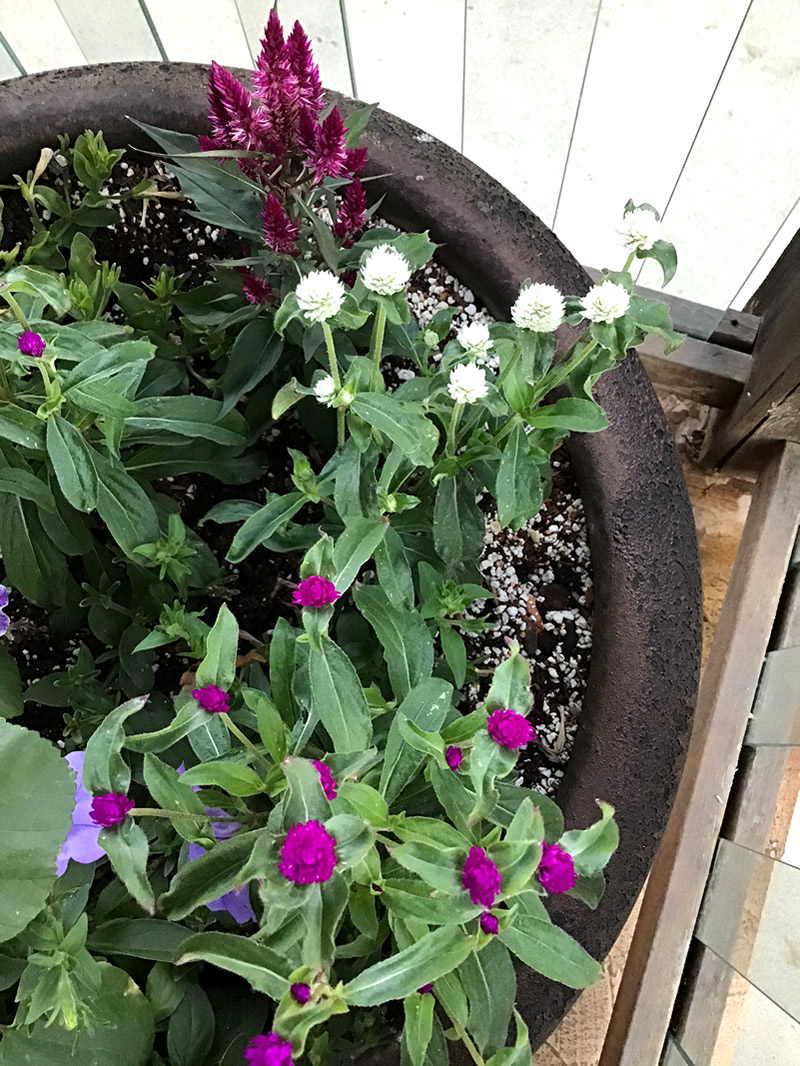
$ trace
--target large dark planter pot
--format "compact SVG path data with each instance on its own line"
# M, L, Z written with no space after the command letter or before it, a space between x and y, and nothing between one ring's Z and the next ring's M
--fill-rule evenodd
M565 897L549 901L552 916L601 960L609 951L641 889L665 827L684 760L695 700L701 641L701 589L693 513L666 423L639 359L632 353L616 371L603 377L595 391L612 424L604 433L573 437L568 448L587 512L595 584L594 642L589 686L577 739L558 797L569 826L588 824L597 815L596 797L615 804L620 831L620 847L607 869L608 890L596 913ZM590 286L588 276L548 228L498 183L459 154L392 115L377 110L368 129L369 171L380 176L369 188L385 198L382 212L400 227L430 230L442 260L498 318L505 318L523 279L554 284L563 292L582 293ZM3 83L0 95L0 182L34 165L41 145L56 143L57 134L103 129L108 144L154 148L127 117L187 133L206 131L206 68L198 65L121 63L57 71ZM518 1006L529 1026L534 1047L543 1041L572 1003L575 993L525 970L519 978Z

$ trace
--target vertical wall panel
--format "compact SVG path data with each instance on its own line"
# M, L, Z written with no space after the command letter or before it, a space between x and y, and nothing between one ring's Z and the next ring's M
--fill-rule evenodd
M777 262L781 255L800 228L800 201L798 201L761 256L751 268L741 287L731 302L732 307L739 310L743 309ZM800 195L800 187L797 194Z
M359 95L364 101L375 102L456 148L460 148L462 111L464 27L464 0L394 0L390 3L373 0L347 0L347 12Z
M595 267L621 267L623 258L616 231L627 198L649 202L664 210L748 6L747 0L603 0L555 226L558 235L581 261ZM713 180L718 184L728 180L724 171L716 171Z
M89 3L85 0L57 0L58 6L88 62L95 63L128 60L157 60L161 58L157 45L138 0L114 0L110 2Z
M250 54L235 0L147 0L147 6L167 55L171 60L208 63L213 59L228 66L251 67Z
M547 223L552 223L600 0L538 0L533 4L526 0L468 0L465 63L464 153L513 192Z
M0 81L19 76L20 72L13 60L2 45L0 45Z
M683 260L672 292L724 308L742 283L742 269L752 266L795 204L800 188L800 6L796 0L755 0L705 120L664 222L677 244ZM642 284L653 284L654 272L647 267L641 277Z
M324 85L329 88L350 94L352 90L339 2L335 0L279 0L277 10L287 34L296 20L300 21L311 41ZM237 0L242 20L253 55L257 55L260 48L260 41L268 17L270 5L261 0Z
M85 64L86 60L82 51L54 0L0 0L0 30L28 73L51 69Z

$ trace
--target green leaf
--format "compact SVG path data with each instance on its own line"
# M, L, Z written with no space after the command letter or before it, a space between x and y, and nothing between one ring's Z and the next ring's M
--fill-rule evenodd
M452 626L441 624L439 631L441 644L445 659L453 675L456 688L460 689L464 684L466 676L467 658L466 646L462 637Z
M47 427L47 450L62 492L69 503L78 510L86 512L91 511L96 506L98 489L98 477L93 458L93 453L80 432L70 423L57 414L48 419Z
M456 968L475 947L475 939L464 935L458 927L444 927L426 934L411 946L387 959L368 968L345 985L343 992L346 1001L352 1005L370 1007L396 999L403 999L421 986L438 978Z
M385 436L417 466L432 467L440 434L433 422L425 416L423 405L395 399L385 393L361 393L354 398L350 409Z
M424 233L410 233L402 234L389 242L407 259L413 271L419 270L429 262L438 246L429 239L428 231Z
M279 1000L288 989L286 964L282 958L265 945L239 935L214 932L196 934L184 942L175 961L175 965L184 965L194 962L206 962L246 979L255 991L263 993L273 1000Z
M208 685L215 685L226 691L230 688L236 676L236 663L238 651L239 631L238 623L225 603L219 609L216 620L206 640L206 654L197 671L196 680L198 688Z
M488 817L494 823L507 829L524 799L530 798L534 808L539 810L542 816L547 842L551 844L558 842L564 831L563 815L557 805L545 795L520 786L498 781L496 785L499 795L496 806Z
M244 395L250 392L275 368L283 351L284 343L282 337L275 331L271 317L261 316L246 325L237 336L221 381L224 400L221 411L222 416L227 415Z
M129 716L142 709L147 702L148 696L135 698L121 705L103 720L87 743L82 778L84 787L90 794L101 795L112 793L127 794L131 779L130 769L120 753L126 741L124 723Z
M28 730L0 719L0 778L2 785L0 796L0 837L3 841L3 859L0 865L0 943L18 935L43 908L56 878L56 859L69 831L74 800L74 776L54 745Z
M115 375L124 367L140 363L145 364L155 356L156 348L150 341L141 339L124 341L107 348L100 348L82 359L68 372L63 381L63 389L68 393L75 385L99 382ZM89 349L89 342L83 341L84 345ZM60 339L57 345L61 346Z
M55 512L56 507L54 498L47 484L28 470L20 467L0 466L0 494L12 495L33 502L42 510L49 513Z
M374 826L380 828L388 826L389 822L389 814L388 807L384 798L378 791L366 783L358 781L343 781L338 787L337 797L331 804L334 811L338 813L343 807L345 811L353 811L368 821Z
M247 688L242 690L245 702L256 715L260 737L269 754L277 764L282 763L287 753L289 740L289 732L276 706L266 694L258 689Z
M193 438L201 438L221 445L240 446L245 443L245 434L232 426L243 427L239 415L228 414L223 425L223 404L208 397L187 395L149 397L136 401L136 414L126 420L126 432L145 433L160 432Z
M475 737L469 765L469 774L475 793L475 803L467 818L468 827L485 817L492 811L497 801L498 795L495 785L495 777L507 775L516 763L518 752L510 750L496 743L487 732L480 732Z
M393 528L388 527L382 540L378 545L374 553L378 582L393 607L400 609L409 609L413 607L414 597L414 587L412 573L402 538Z
M439 734L434 732L425 731L421 729L403 715L398 713L399 728L401 736L408 745L424 754L432 757L441 765L445 765L445 746Z
M337 539L334 550L334 558L335 576L333 580L336 590L341 593L347 590L355 579L362 566L371 558L387 532L388 527L385 519L375 518L357 518L348 524Z
M185 918L190 912L240 886L240 876L246 865L261 832L254 831L238 834L227 840L219 842L205 854L183 866L173 878L169 890L158 900L166 916L176 921Z
M545 429L554 429L564 433L571 431L582 432L598 432L608 428L609 423L601 407L592 400L576 398L564 398L539 408L528 415L526 420L531 427Z
M608 804L598 801L602 817L595 824L584 830L575 830L565 833L558 843L573 856L577 873L590 877L598 873L603 869L618 846L619 840L618 828L614 820L614 809Z
M261 509L245 521L236 534L226 557L229 562L238 563L248 556L254 549L274 535L279 529L288 523L291 519L306 503L306 497L304 493L295 492L282 496L275 496Z
M405 999L404 1004L405 1023L403 1033L407 1052L413 1066L424 1066L427 1050L432 1037L433 1023L434 995L415 992Z
M464 849L443 847L440 843L412 840L392 849L392 859L421 878L431 888L462 897L462 870L466 854Z
M398 879L390 879L384 883L381 898L382 903L403 919L417 919L432 925L450 925L463 923L471 920L480 914L480 907L476 906L462 893L460 898L448 893L437 894L431 892L430 886L422 881Z
M628 315L643 332L659 336L665 343L665 354L670 354L679 348L683 342L683 336L673 330L668 309L663 303L634 296L631 300L631 304Z
M512 431L504 448L496 480L496 493L499 521L503 527L509 527L515 531L526 521L535 515L540 509L543 499L542 483L538 468L529 455L527 436L522 425L518 423Z
M446 680L431 677L413 688L402 702L391 724L386 744L379 788L388 803L392 804L416 774L425 757L405 743L400 732L399 719L401 715L421 728L430 731L438 730L443 724L451 703L453 688Z
M293 376L289 381L278 390L272 402L271 415L275 422L279 419L296 404L305 397L306 393L298 391L298 380Z
M376 586L362 586L354 592L356 605L373 628L382 646L391 684L395 695L403 700L413 688L430 676L433 668L433 640L426 624L417 612L404 610L393 607L384 591Z
M208 716L208 712L199 707L194 700L188 699L179 710L172 722L164 728L152 732L128 736L125 741L125 747L132 751L141 753L148 752L158 753L164 751L202 726Z
M231 749L231 736L225 724L217 714L204 712L203 717L198 727L189 734L189 743L198 759L202 762L219 759L227 754Z
M466 567L474 567L479 560L483 547L485 531L485 517L476 504L477 488L475 481L466 471L462 470L454 477L445 477L438 483L434 505L433 532L436 551L451 573L458 573Z
M275 625L269 651L269 669L271 696L283 719L291 726L295 720L295 703L292 691L296 662L296 638L291 626L286 619L280 617Z
M335 944L336 936L348 899L348 886L340 873L334 871L329 880L321 884L312 884L304 894L302 913L306 929L302 945L302 961L304 965L317 969L327 969L332 965L335 954Z
M516 1026L516 1039L513 1047L501 1049L487 1061L486 1066L532 1066L532 1051L527 1027L518 1011L514 1009L514 1015Z
M171 1066L194 1066L205 1061L213 1043L215 1027L215 1017L213 1009L206 993L196 984L189 984L177 1010L169 1018L167 1034L167 1047Z
M318 771L310 761L292 756L288 758L283 765L287 783L287 792L283 809L283 826L286 831L293 825L314 820L325 822L331 815L330 803L324 795Z
M202 844L213 836L203 803L190 786L193 782L179 775L177 771L159 759L153 753L146 753L144 759L144 775L145 783L155 803L163 809L179 811L195 817L171 819L174 828L184 839Z
M600 966L572 937L559 927L547 921L518 912L513 925L498 934L499 940L526 965L547 977L573 988L583 988L595 983L602 976Z
M87 940L87 947L95 954L115 956L119 955L154 961L171 962L183 944L191 935L191 931L181 925L158 919L136 918L119 918L103 924L91 932Z
M486 703L486 711L490 712L497 709L508 708L524 715L528 714L532 706L530 671L526 660L521 656L518 644L512 643L508 657L495 670Z
M309 667L313 712L317 715L330 736L336 752L362 751L369 746L372 734L371 717L361 684L353 664L341 649L328 636L321 636L319 649L312 648L309 653Z
M293 290L286 295L274 316L273 327L275 331L279 336L283 336L287 326L295 319L302 319L305 323L305 319L297 301L296 291Z
M147 875L147 864L149 856L149 844L144 830L132 819L128 818L120 825L101 830L97 842L106 852L116 875L139 905L152 915L155 908L155 897Z
M45 427L43 423L34 413L10 403L5 403L0 406L0 438L6 439L31 449L43 450L45 446Z
M639 249L636 254L639 259L653 258L661 266L663 274L663 287L671 281L677 271L677 253L673 244L662 240L656 240L650 250Z
M153 1052L154 1028L153 1013L149 1002L126 972L105 963L100 963L102 985L99 994L92 998L93 1027L68 1031L60 1025L47 1025L42 1019L29 1028L7 1029L0 1044L0 1066L102 1066L148 1066Z
M21 677L16 663L5 646L0 645L0 718L6 719L16 717L24 710Z
M159 524L152 502L137 481L130 476L119 461L103 456L98 450L93 450L93 458L99 479L97 502L97 509L113 537L126 555L133 557L135 548L142 544L156 542L159 537Z
M40 606L49 607L62 604L64 599L67 573L64 557L54 546L43 530L35 505L16 496L4 502L0 509L0 553L3 559L7 582L12 585L27 599Z
M345 143L346 147L353 148L359 145L361 135L364 131L377 105L375 104L370 104L349 113L346 117L344 121L347 132Z
M375 841L375 833L372 827L361 817L344 813L336 814L325 822L325 827L336 840L336 852L338 859L338 868L342 870L358 865L371 849Z
M516 994L516 974L508 950L497 938L493 938L483 949L468 956L458 969L458 974L469 1001L468 1029L480 1052L490 1055L505 1044Z
M66 314L70 310L71 301L61 281L58 277L36 268L28 266L17 266L8 271L3 277L4 287L10 292L21 292L33 295L43 300L48 304L60 315Z

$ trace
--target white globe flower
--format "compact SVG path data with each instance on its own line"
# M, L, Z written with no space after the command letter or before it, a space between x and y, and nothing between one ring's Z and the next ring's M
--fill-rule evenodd
M330 271L312 271L297 285L296 296L298 305L305 314L305 318L311 322L323 322L335 316L341 307L346 295L343 283Z
M655 242L660 237L661 229L661 224L653 212L645 208L638 208L624 215L622 230L618 231L623 238L623 245L629 252L639 250L650 250Z
M600 284L592 287L582 300L582 306L586 317L591 321L609 323L623 316L628 309L630 302L630 297L626 289L622 285L606 280Z
M486 396L488 392L485 370L473 363L463 363L455 366L451 371L448 386L448 391L452 399L458 404L471 404Z
M408 260L390 244L384 244L373 248L368 254L361 269L362 281L368 290L384 296L390 296L402 291L409 282L412 272Z
M332 376L328 374L317 381L314 386L314 391L317 401L331 408L336 392L334 382Z
M492 346L492 342L489 332L489 328L485 323L477 322L472 322L461 328L457 335L457 339L464 351L479 362L485 361Z
M565 304L563 294L555 287L549 284L535 283L521 289L518 297L511 309L512 320L518 327L536 332L547 333L553 332L563 321Z

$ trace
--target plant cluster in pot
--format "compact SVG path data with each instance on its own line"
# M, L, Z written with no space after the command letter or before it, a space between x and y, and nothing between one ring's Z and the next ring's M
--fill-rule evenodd
M698 648L696 555L686 495L653 396L627 350L650 332L677 346L664 306L633 294L631 264L654 257L670 278L676 258L648 204L624 208L625 265L591 288L551 234L483 174L390 117L340 100L328 104L301 26L286 35L272 12L250 88L215 63L209 75L210 136L202 134L198 68L136 64L20 79L0 144L0 167L9 177L0 281L0 550L3 554L0 755L4 786L0 914L3 988L0 1065L112 1061L118 1066L283 1066L352 1060L523 1065L577 990L599 979L599 965L573 935L604 955L641 885L669 808L690 717ZM595 638L586 704L556 806L541 768L553 754L535 656L495 624L509 591L487 561L487 547L533 540L543 502L554 520L567 475L566 444L586 509L596 590ZM419 288L451 271L485 301L486 310L431 305ZM559 633L531 589L519 632ZM106 146L130 141L128 112L139 112L138 145L156 143L171 163Z

